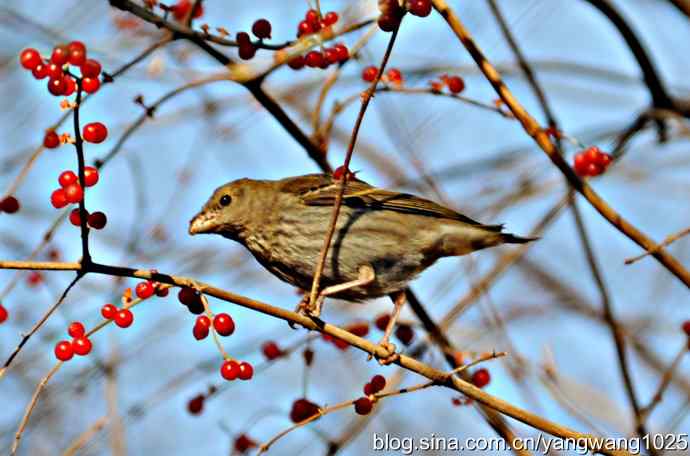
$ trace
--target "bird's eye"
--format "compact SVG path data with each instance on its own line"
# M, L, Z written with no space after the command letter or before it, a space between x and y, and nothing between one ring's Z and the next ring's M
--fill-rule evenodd
M223 206L227 206L231 204L232 200L232 199L228 194L224 195L220 198L220 204Z

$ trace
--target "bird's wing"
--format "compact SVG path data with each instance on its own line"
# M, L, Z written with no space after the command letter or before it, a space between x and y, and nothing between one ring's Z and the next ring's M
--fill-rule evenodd
M456 220L475 226L481 226L490 230L501 231L501 225L484 225L464 215L429 200L406 193L395 192L374 187L359 179L350 179L347 184L343 198L343 205L350 207L372 210L389 210L432 217ZM305 205L316 206L333 206L339 189L339 182L334 180L328 174L301 176L299 183L292 181L291 190L298 194Z

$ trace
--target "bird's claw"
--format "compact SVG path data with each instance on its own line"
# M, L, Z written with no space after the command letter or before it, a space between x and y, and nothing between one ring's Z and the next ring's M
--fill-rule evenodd
M372 358L376 358L380 365L388 365L398 360L400 356L396 351L396 346L388 340L381 340L370 354L368 360L371 360ZM383 355L379 355L377 352L378 348L383 348L387 353Z

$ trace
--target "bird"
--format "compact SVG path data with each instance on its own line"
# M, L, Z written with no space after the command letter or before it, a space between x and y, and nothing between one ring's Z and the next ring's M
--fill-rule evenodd
M416 195L374 187L348 172L347 177L326 173L310 174L275 180L238 179L216 188L204 206L189 222L189 235L217 234L242 244L262 266L280 279L305 291L311 287L338 193L344 185L341 207L320 280L321 289L315 303L309 303L306 294L298 309L314 317L319 317L323 300L327 296L357 302L389 295L395 306L380 345L395 354L395 346L388 341L405 300L405 289L414 278L441 258L464 255L479 250L503 244L521 244L537 239L505 233L501 224L483 224L444 206Z

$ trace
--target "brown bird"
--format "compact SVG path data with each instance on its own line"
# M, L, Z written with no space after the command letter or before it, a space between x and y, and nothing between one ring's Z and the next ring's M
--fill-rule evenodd
M315 308L309 308L304 300L300 308L313 316L319 316L321 302L327 296L353 301L390 295L395 304L395 309L381 344L391 350L396 349L388 341L405 298L403 291L411 280L442 257L463 255L478 250L506 243L523 243L534 240L502 232L502 225L485 225L459 213L426 199L409 194L376 188L354 177L347 182L340 212L320 282L324 287L320 292ZM259 263L279 278L303 290L310 290L341 181L328 174L311 174L274 181L265 180L240 179L218 187L202 209L190 222L189 234L214 233L241 243L252 253Z

